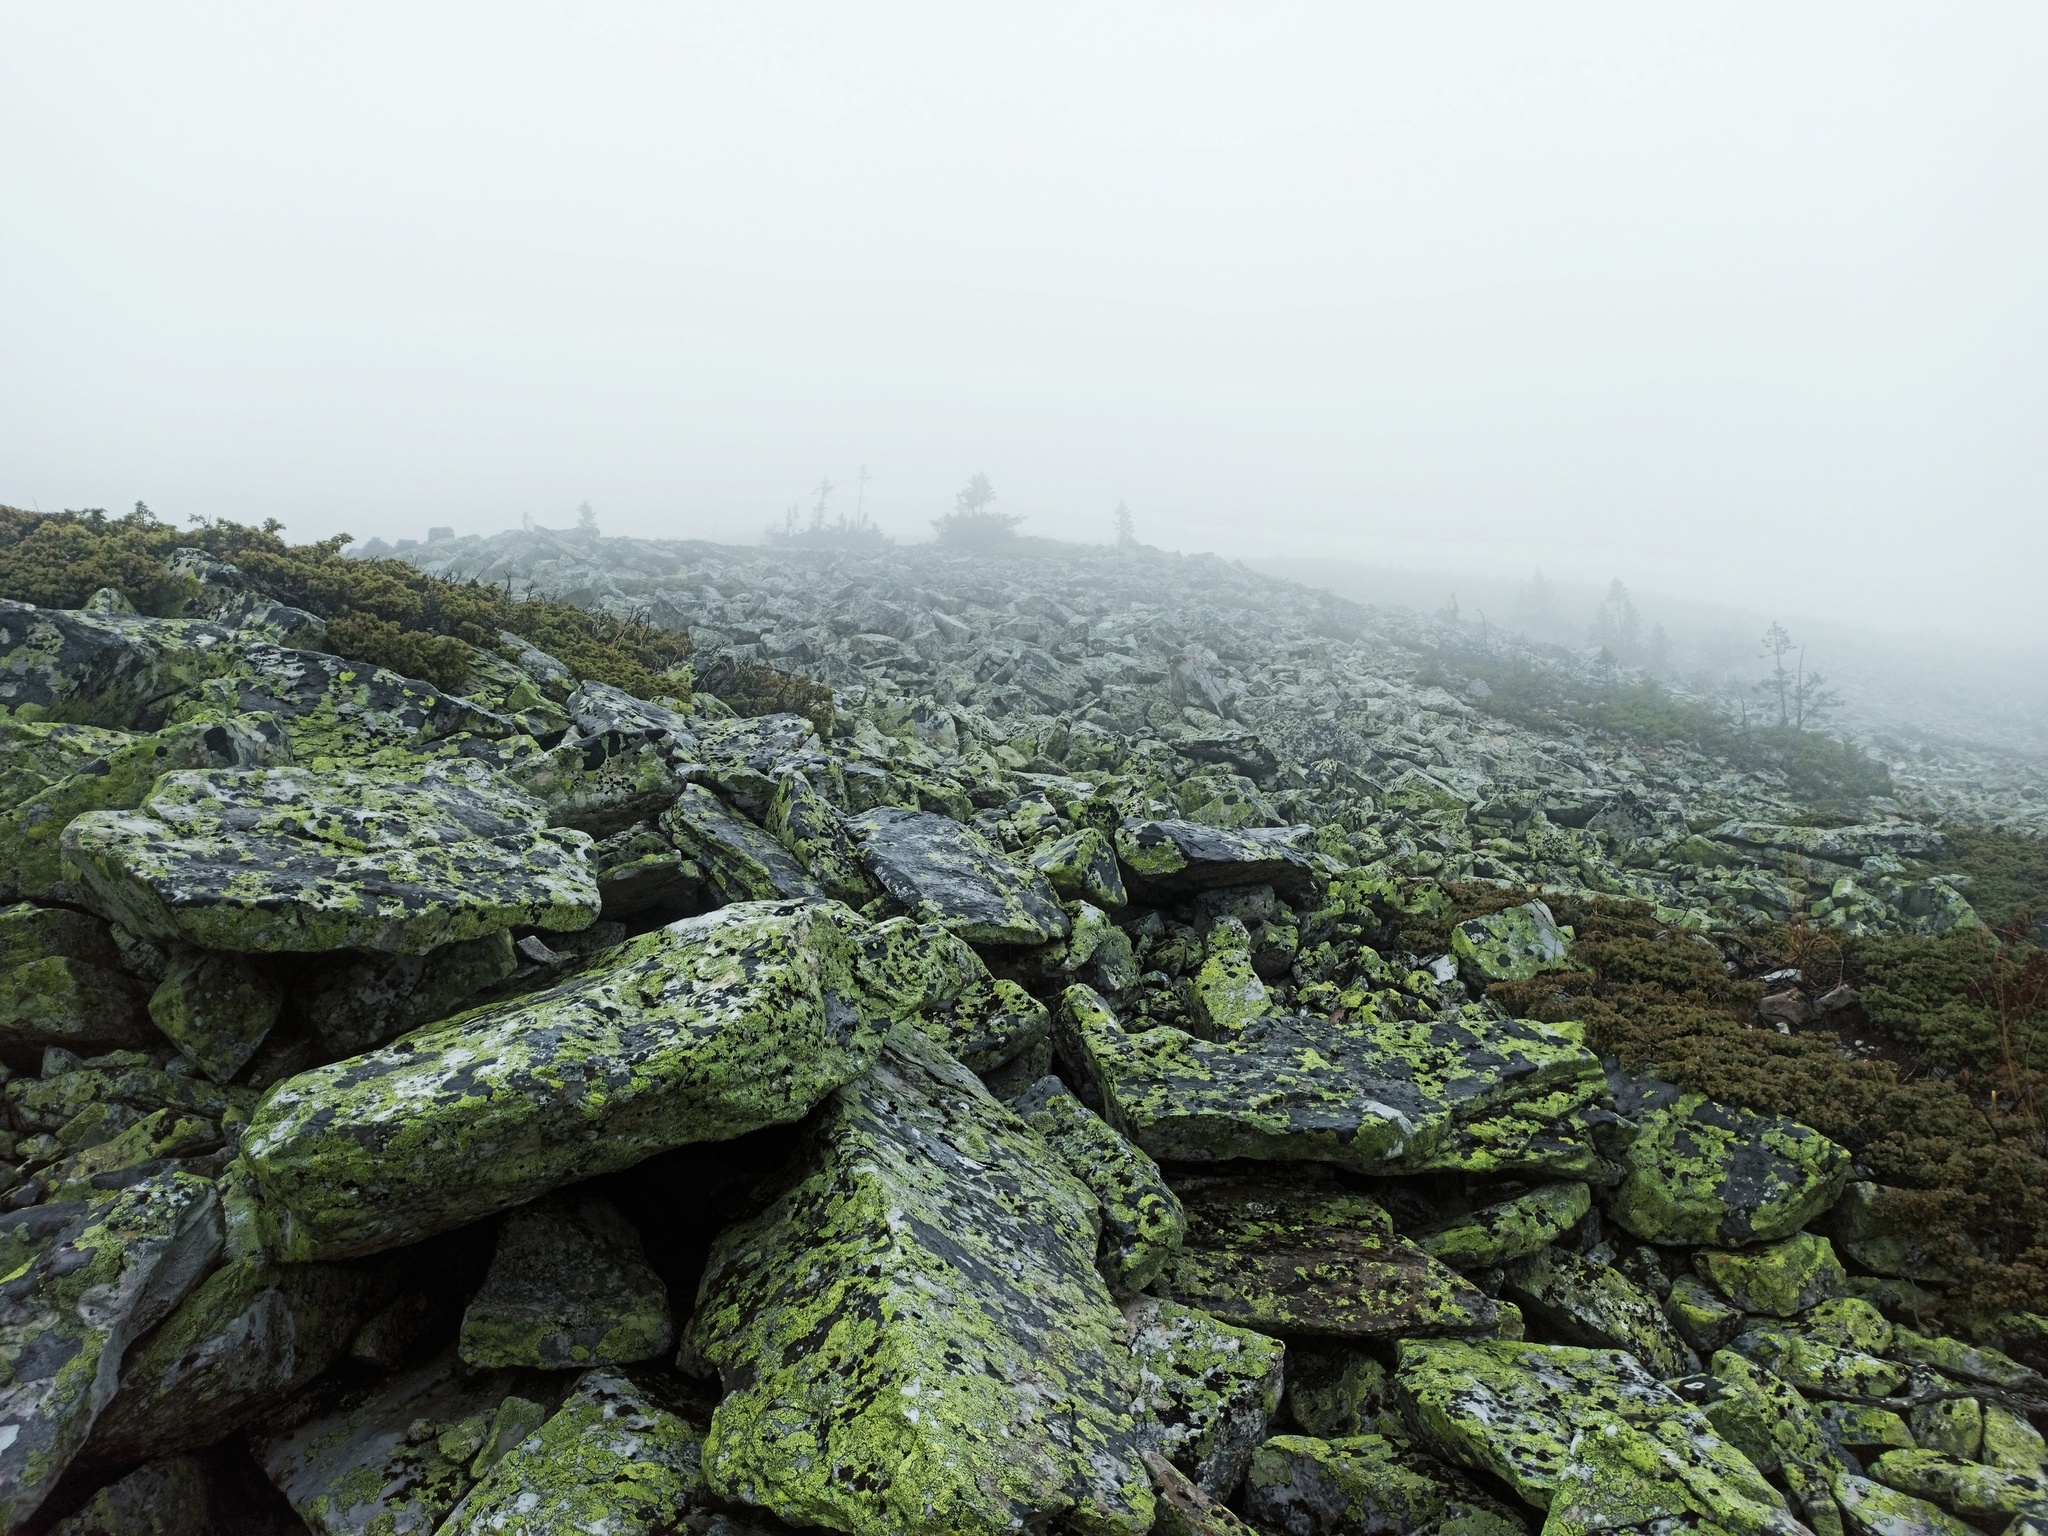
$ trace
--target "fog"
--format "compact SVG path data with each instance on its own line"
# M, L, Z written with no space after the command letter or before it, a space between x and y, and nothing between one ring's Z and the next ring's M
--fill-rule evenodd
M1146 543L1229 555L1522 580L1530 571L1806 621L2026 650L2048 646L2048 90L2048 12L2037 6L694 6L65 4L12 0L0 15L0 502L283 521L295 538L570 524L588 500L605 532L753 541L792 504L864 511L899 539L923 538L969 474L984 471L1029 534L1103 541L1122 502Z

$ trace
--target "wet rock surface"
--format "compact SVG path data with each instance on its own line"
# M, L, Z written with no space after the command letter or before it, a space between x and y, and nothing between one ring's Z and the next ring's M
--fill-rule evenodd
M1738 971L1754 924L1794 914L1839 934L1932 935L1978 924L1941 817L2048 825L1999 773L1900 759L1895 798L1819 826L1781 774L1479 714L1442 623L1348 606L1205 559L1125 554L790 553L529 534L408 551L434 570L566 593L615 619L689 630L704 679L800 670L835 690L831 714L738 716L679 672L643 700L510 639L453 690L329 653L323 622L195 553L199 620L0 605L0 1152L0 1530L529 1533L1378 1532L1906 1533L2045 1529L2048 1325L2007 1316L1949 1335L1927 1307L1958 1280L1859 1145L1621 1070L1543 990L1592 962L1551 904L1623 899ZM1830 979L1772 973L1752 1027L1772 1041L1856 1015Z

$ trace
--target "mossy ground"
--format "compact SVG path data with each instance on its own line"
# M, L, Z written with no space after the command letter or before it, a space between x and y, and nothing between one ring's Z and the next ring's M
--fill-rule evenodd
M1648 908L1628 902L1547 897L1560 922L1575 928L1574 971L1495 985L1490 993L1515 1014L1541 1020L1582 1019L1590 1046L1632 1071L1646 1072L1726 1103L1800 1120L1850 1149L1868 1178L1907 1193L1892 1197L1915 1229L1939 1233L1962 1279L1946 1300L1957 1317L2048 1308L2048 1160L2039 1117L1996 1090L1995 1075L1937 1074L1905 1035L1916 1030L1942 1054L1981 1061L1988 1045L1969 989L1991 987L2007 970L2037 964L2021 946L1948 938L1851 941L1836 962L1877 996L1865 1037L1883 1039L1887 1022L1907 1049L1871 1059L1846 1056L1835 1031L1784 1034L1751 1025L1761 985L1731 977L1715 944L1659 924ZM1757 934L1754 970L1772 957L1815 960L1815 941L1783 930ZM1500 890L1457 887L1451 892L1459 917L1519 898Z

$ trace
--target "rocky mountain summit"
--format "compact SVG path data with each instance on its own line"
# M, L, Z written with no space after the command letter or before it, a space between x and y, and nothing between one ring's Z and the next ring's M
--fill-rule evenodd
M0 600L0 968L7 1162L0 1172L0 1527L83 1533L997 1533L1940 1533L2048 1529L2048 1320L2036 1310L2038 1145L1999 1092L2031 1091L2023 1044L1982 1092L1888 1025L1931 956L2029 969L2026 923L1992 934L1958 838L2039 826L2039 801L1980 783L1967 807L1917 801L1911 763L1849 814L1817 815L1792 775L1683 745L1507 721L1427 619L1359 609L1210 560L1145 552L756 551L524 532L400 551L422 569L689 634L694 660L629 693L507 630L448 687L333 652L340 624L197 549L177 554L176 614L144 615L115 587L72 609ZM818 682L806 713L736 711L787 672Z

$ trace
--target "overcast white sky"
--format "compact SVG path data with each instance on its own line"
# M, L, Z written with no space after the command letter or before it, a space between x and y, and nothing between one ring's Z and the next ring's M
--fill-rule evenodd
M948 5L114 4L12 0L0 8L0 501L283 519L296 537L569 523L587 497L606 531L748 539L828 475L899 537L922 537L970 472L985 470L1030 533L1102 539L1121 500L1151 543L1605 579L1813 616L2048 643L2048 7L2035 5Z

